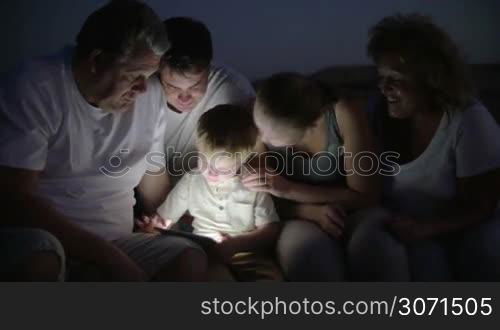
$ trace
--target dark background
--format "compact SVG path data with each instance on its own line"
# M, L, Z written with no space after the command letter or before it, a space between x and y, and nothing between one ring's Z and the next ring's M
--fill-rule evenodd
M295 71L311 73L329 66L369 64L365 49L368 28L385 16L399 12L406 13L417 11L432 16L438 24L450 33L462 48L470 63L487 63L500 62L500 0L279 0L254 0L250 1L224 0L146 0L162 18L181 15L198 18L207 24L213 35L217 61L227 64L247 75L252 81L278 71ZM51 53L72 42L86 17L95 9L107 2L106 0L1 0L0 5L0 38L2 45L0 64L0 72L5 71L24 58Z

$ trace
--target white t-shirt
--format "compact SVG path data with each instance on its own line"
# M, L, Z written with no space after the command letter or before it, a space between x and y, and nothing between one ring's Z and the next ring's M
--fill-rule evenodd
M246 106L250 105L255 97L255 92L249 81L242 75L226 67L218 65L213 65L210 70L207 89L206 93L197 106L190 113L178 113L167 108L166 115L165 151L168 159L169 172L173 177L177 177L190 170L194 169L197 165L195 161L197 157L187 157L191 161L182 160L181 157L195 151L195 132L197 123L202 114L218 105L225 104L230 104ZM178 157L174 157L174 153L178 153Z
M232 236L236 236L253 230L266 224L279 220L272 198L266 193L250 191L243 186L238 177L232 178L222 183L209 185L201 173L191 172L185 174L169 194L167 199L158 209L158 214L164 218L176 222L188 211L194 217L193 226L195 234L208 237L218 241L222 240L220 233L225 233Z
M406 164L401 165L399 175L386 177L385 201L387 206L396 211L419 217L426 217L438 214L445 205L456 197L457 192L456 179L478 175L500 167L500 127L485 107L481 103L476 103L464 110L452 113L450 117L444 114L437 130L427 149L416 159Z
M138 185L146 169L145 156L149 151L163 151L164 118L165 100L160 83L156 77L148 82L147 92L138 96L133 110L123 113L108 113L87 103L78 90L71 69L72 48L66 48L56 55L31 61L2 79L0 86L0 165L17 168L41 171L37 194L49 201L58 211L88 230L110 240L116 239L132 232L133 224L134 187Z

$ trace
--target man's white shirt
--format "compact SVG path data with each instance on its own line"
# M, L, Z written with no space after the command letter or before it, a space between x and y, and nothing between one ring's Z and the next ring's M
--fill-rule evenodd
M148 81L147 91L137 97L133 110L122 113L106 112L87 103L78 90L71 68L73 48L68 47L56 55L31 61L1 79L0 91L0 166L40 171L37 194L48 201L61 213L90 231L110 240L116 239L131 233L133 228L133 206L135 202L133 191L146 171L146 155L152 151L163 152L166 100L157 76Z

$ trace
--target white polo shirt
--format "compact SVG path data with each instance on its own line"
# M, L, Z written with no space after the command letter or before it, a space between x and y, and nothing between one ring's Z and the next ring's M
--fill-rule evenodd
M133 110L123 113L108 113L87 103L79 92L72 73L71 64L73 48L66 48L57 55L33 60L1 79L0 86L0 165L9 167L40 171L40 179L37 194L47 200L61 213L79 225L107 239L112 240L131 233L133 226L133 206L135 202L133 188L138 185L146 169L145 157L151 150L163 151L163 146L165 98L160 83L156 77L149 80L147 92L138 96Z
M256 229L266 224L279 221L272 199L267 193L249 191L242 184L238 176L218 184L208 184L202 174L193 171L185 174L169 194L167 199L158 209L158 214L164 218L176 222L188 211L194 217L193 224L195 234L208 237L218 241L222 240L220 233L225 233L232 236L237 236Z

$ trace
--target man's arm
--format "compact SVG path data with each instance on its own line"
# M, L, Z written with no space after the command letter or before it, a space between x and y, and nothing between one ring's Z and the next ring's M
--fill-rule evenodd
M174 223L178 221L189 209L189 193L191 181L190 178L191 178L189 173L186 173L173 188L168 194L168 197L158 206L156 211L160 216L166 220L170 220Z
M156 210L165 200L170 189L170 179L165 168L153 174L145 173L136 189L136 196L138 200L137 202L141 204L141 215L152 215Z
M72 222L53 208L48 201L34 195L38 184L39 172L28 170L5 167L0 166L0 182L2 182L2 189L0 196L3 206L4 215L0 219L0 225L34 227L46 230L55 235L61 242L67 255L71 258L79 259L90 263L94 263L109 273L112 279L129 281L136 280L145 280L145 274L126 254L110 243L94 234L87 231Z

